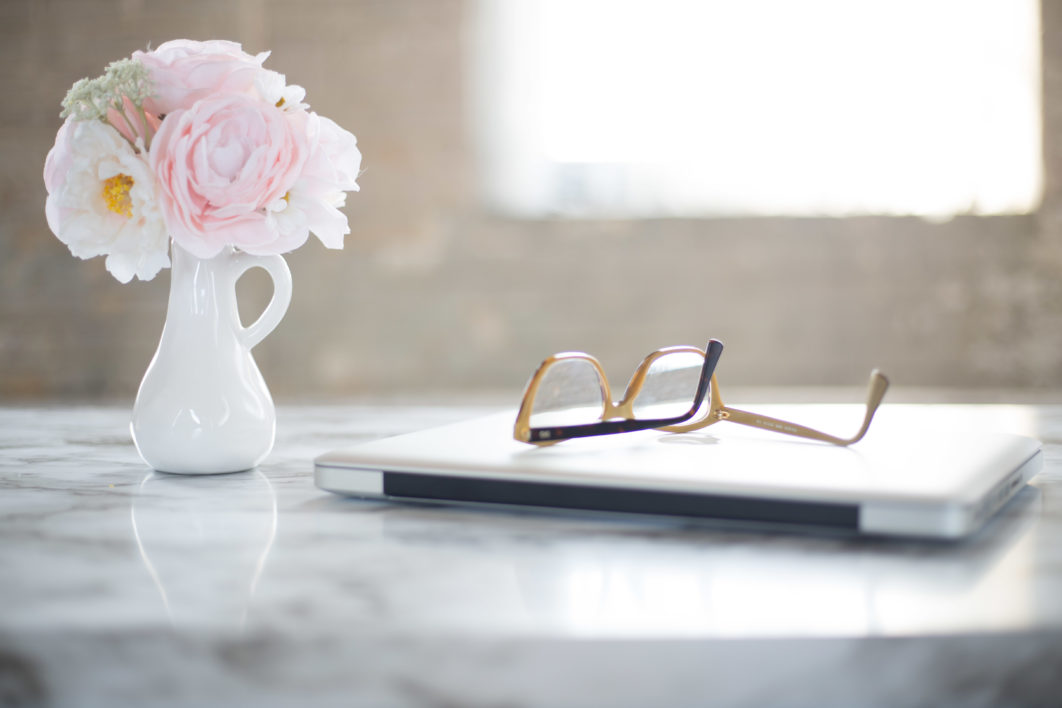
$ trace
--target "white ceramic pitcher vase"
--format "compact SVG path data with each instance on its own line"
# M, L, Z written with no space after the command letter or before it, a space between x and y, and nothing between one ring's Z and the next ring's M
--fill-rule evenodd
M282 256L256 256L228 249L211 259L200 259L174 244L167 316L158 348L140 384L130 427L136 447L143 459L157 471L186 474L209 474L249 470L261 462L272 449L275 433L275 408L267 387L250 351L279 324L289 306L292 289L290 272ZM237 306L235 283L249 268L263 267L272 278L274 290L271 300L254 324L242 327Z

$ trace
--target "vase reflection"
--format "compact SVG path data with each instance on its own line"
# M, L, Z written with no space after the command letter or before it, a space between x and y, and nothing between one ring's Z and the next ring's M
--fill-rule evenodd
M131 513L132 528L144 565L158 589L169 621L175 627L204 626L242 630L246 625L253 597L276 535L277 525L276 493L268 478L259 470L219 477L185 477L156 472L146 474L133 498Z

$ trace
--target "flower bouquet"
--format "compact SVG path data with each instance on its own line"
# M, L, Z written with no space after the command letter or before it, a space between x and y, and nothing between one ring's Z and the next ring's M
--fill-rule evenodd
M263 67L268 51L251 57L234 42L176 40L109 65L103 76L76 82L62 103L65 120L45 163L46 213L50 229L81 259L105 254L107 270L124 283L135 277L148 281L169 264L169 240L202 259L215 256L228 246L256 255L281 254L303 245L311 231L329 248L341 248L349 227L341 208L348 191L356 191L361 158L354 135L308 109L303 88L287 84L283 75Z
M287 84L283 75L262 67L269 52L251 56L234 42L176 40L110 64L101 77L77 81L63 100L63 122L44 167L47 225L74 255L84 259L104 255L107 270L120 281L148 280L172 264L169 304L161 342L139 389L131 427L142 457L157 469L174 472L225 472L254 467L272 448L275 426L274 405L249 351L280 322L291 296L290 272L280 255L303 245L311 232L328 248L341 248L350 226L341 209L348 191L356 191L361 158L354 135L309 109L302 87ZM258 320L245 328L239 320L235 299L235 281L251 267L264 267L274 280L274 297Z

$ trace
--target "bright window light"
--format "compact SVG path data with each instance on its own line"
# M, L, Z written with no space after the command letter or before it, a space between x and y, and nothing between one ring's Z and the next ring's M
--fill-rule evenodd
M1042 189L1039 6L1035 0L565 0L481 0L480 39L475 65L485 190L494 207L524 215L642 216L911 214L938 217L965 214L1029 213L1038 207Z

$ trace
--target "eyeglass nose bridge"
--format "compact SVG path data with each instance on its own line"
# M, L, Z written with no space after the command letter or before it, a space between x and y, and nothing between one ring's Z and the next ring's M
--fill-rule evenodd
M600 420L608 420L614 418L633 418L633 401L624 400L615 405L606 399L605 402L605 409Z

